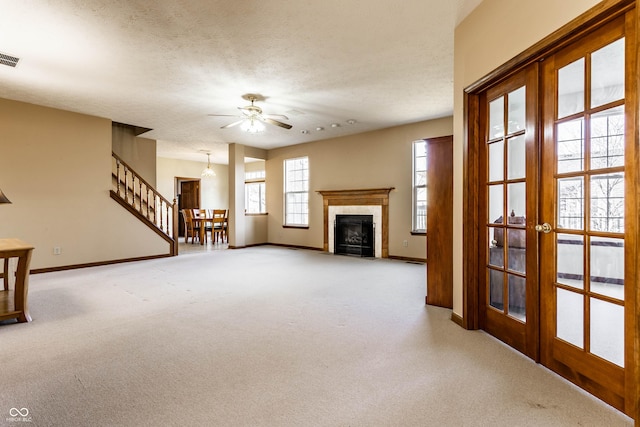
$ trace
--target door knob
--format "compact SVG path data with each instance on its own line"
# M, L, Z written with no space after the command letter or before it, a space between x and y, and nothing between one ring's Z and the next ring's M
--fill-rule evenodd
M542 232L546 234L552 231L552 227L551 226L549 223L543 223L542 225L538 224L535 226L535 230L538 232Z

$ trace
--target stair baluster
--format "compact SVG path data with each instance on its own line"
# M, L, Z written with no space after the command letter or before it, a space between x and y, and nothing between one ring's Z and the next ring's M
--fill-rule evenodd
M114 153L112 153L115 167L112 171L113 188L110 193L112 198L117 201L171 244L171 255L178 255L178 224L177 201L170 202L141 177L125 162ZM124 187L124 191L120 188Z

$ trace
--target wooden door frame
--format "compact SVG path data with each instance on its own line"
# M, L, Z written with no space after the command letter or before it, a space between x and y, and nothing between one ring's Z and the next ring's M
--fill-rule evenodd
M176 205L177 208L181 208L181 196L179 199L178 195L181 194L181 184L184 182L201 182L201 178L183 177L178 177L176 176L174 180L174 199L178 201ZM184 224L183 226L182 212L179 211L178 214L179 222L178 226L183 232ZM197 196L198 200L198 207L200 207L201 197L201 186L199 186L199 191ZM178 235L182 235L183 233L178 232Z
M488 88L515 73L572 43L591 31L595 27L614 19L634 8L640 10L640 0L604 0L512 59L464 89L463 110L463 260L462 318L451 317L465 329L479 329L480 291L480 274L484 274L482 260L478 259L477 252L481 237L479 232L483 217L477 208L479 201L478 183L480 179L480 167L479 144L484 141L480 126L481 110L481 94ZM635 381L627 381L626 392L627 409L624 411L640 425L640 405L637 401L640 397L640 363L640 316L636 315L633 324L629 326L633 332L633 339L625 342L634 346L632 365L626 367L626 377ZM636 76L634 95L631 100L638 112L640 76ZM624 268L637 268L640 264L640 251L636 249L636 259L629 262ZM635 282L634 306L640 308L640 286ZM634 135L636 147L639 142L638 127L640 119L636 113L634 127L636 131ZM636 65L636 69L640 69L640 51L636 49L635 58L631 59ZM635 13L635 30L640 29L640 13ZM635 151L635 165L640 164L640 150ZM640 198L636 198L636 209L640 212ZM637 238L631 243L638 249L639 243ZM637 186L640 173L633 177Z
M175 196L176 199L179 193L180 193L181 187L181 183L184 182L201 182L201 178L184 177L180 177L176 176L175 179L175 184L174 188ZM199 192L198 197L198 205L200 205L201 194Z

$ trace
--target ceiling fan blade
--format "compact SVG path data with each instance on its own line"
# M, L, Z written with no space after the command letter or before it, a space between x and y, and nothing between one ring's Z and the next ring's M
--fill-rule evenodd
M263 117L260 119L264 122L271 124L287 129L291 129L292 127L293 126L279 121L264 117Z
M242 119L237 121L221 127L221 129L224 129L232 127L237 125L240 124L246 120L244 119Z
M263 114L263 117L268 118L284 120L289 120L289 118L287 116L278 114Z

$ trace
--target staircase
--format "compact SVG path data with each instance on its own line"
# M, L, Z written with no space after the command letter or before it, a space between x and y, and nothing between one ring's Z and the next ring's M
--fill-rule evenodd
M170 256L178 255L178 212L176 200L171 202L162 196L157 190L141 177L125 162L116 154L112 152L112 188L110 192L111 197L170 244Z

